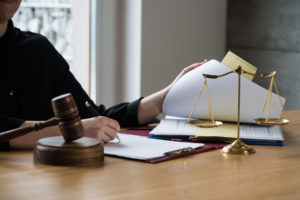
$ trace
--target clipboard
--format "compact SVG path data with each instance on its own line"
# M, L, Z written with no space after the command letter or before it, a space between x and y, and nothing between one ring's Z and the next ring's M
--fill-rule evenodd
M175 155L174 153L172 156L165 155L159 158L144 160L145 162L152 163L157 163L170 160L192 155L200 153L218 149L223 147L227 144L223 143L213 142L201 142L205 145L203 147L195 149L194 151L186 152L179 154ZM149 137L149 132L155 128L154 126L144 126L142 127L132 128L128 129L124 129L120 130L120 133L132 135L137 135L147 137ZM185 141L179 138L175 140L172 141ZM191 142L194 143L199 143L197 142Z
M107 155L113 156L130 159L139 160L152 163L179 157L190 155L197 151L199 149L203 148L205 145L201 143L177 142L171 141L152 139L147 137L134 135L125 134L119 133L120 141L116 139L104 145L104 154Z
M205 143L204 147L195 149L194 151L189 152L182 154L175 155L169 156L164 156L160 158L152 159L147 160L147 162L152 163L156 163L161 162L178 158L180 158L196 154L204 152L221 148L225 146L225 144L221 143Z

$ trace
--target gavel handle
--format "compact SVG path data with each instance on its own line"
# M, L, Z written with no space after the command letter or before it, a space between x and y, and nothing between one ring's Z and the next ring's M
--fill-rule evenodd
M58 124L58 120L54 117L46 121L37 123L31 126L20 128L15 129L0 133L0 143L3 142L9 141L11 139L27 134L33 131L37 131L47 127L54 126Z

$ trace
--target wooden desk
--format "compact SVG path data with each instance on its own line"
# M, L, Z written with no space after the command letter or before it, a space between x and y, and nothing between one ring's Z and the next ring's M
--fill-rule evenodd
M156 164L151 164L117 158L105 157L105 164L99 168L80 168L58 167L34 164L32 151L0 152L0 199L24 199L28 200L39 199L65 199L80 200L87 199L91 200L96 199L174 199L278 199L300 199L300 111L290 111L288 113L291 120L290 124L283 127L285 134L285 146L281 147L275 146L255 146L257 153L249 156L233 155L225 155L219 150L204 153Z

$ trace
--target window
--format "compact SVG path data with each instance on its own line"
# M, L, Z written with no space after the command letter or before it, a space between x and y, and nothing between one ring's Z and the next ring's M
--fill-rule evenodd
M48 38L49 40L62 55L66 60L70 66L70 69L86 91L89 93L89 32L89 1L67 0L23 0L19 10L13 17L14 25L24 31L29 31L42 34ZM81 28L74 29L74 25Z

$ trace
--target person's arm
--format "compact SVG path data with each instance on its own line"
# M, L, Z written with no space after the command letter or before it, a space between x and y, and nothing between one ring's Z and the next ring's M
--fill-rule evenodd
M162 111L162 105L165 98L167 94L173 85L184 75L190 71L198 67L206 62L207 62L206 58L203 62L199 63L195 63L183 69L181 72L170 85L163 89L157 92L142 99L139 105L138 114L138 119L140 124L142 124L147 123L152 120L159 115Z
M206 61L200 63L196 63L185 68L175 79L170 85L165 88L134 103L134 104L138 104L138 120L140 124L144 124L151 121L160 114L162 110L162 106L164 99L168 92L175 83L180 78L185 74L201 65ZM99 116L81 120L85 131L85 136L96 138L104 143L108 142L116 137L116 134L120 129L119 123L115 120L104 116ZM33 148L36 142L41 138L61 135L58 125L51 127L45 128L42 130L33 132L23 136L10 140L10 148ZM19 127L31 126L39 121L26 121ZM119 110L122 106L118 106ZM136 106L132 106L134 110ZM124 106L128 106L125 103Z
M38 140L45 137L56 136L57 136L61 135L59 130L58 126L51 126L53 127L48 127L38 131L34 131L25 135L15 138L10 140L9 143L10 148L15 149L32 149ZM26 126L31 126L41 121L26 121L18 128L28 127Z
M24 120L12 117L9 117L5 115L0 114L0 132L4 132L9 130L17 128L23 123L24 123ZM0 143L0 150L5 150L9 149L9 141Z
M115 138L116 134L120 129L118 122L112 119L102 116L98 116L100 117L96 117L82 120L82 124L85 132L85 136L95 138L105 143ZM53 127L48 127L38 131L34 131L25 135L10 140L9 143L10 148L17 149L29 149L33 148L38 140L42 138L54 136L62 136L58 126L51 126ZM31 126L41 121L25 121L19 128Z

